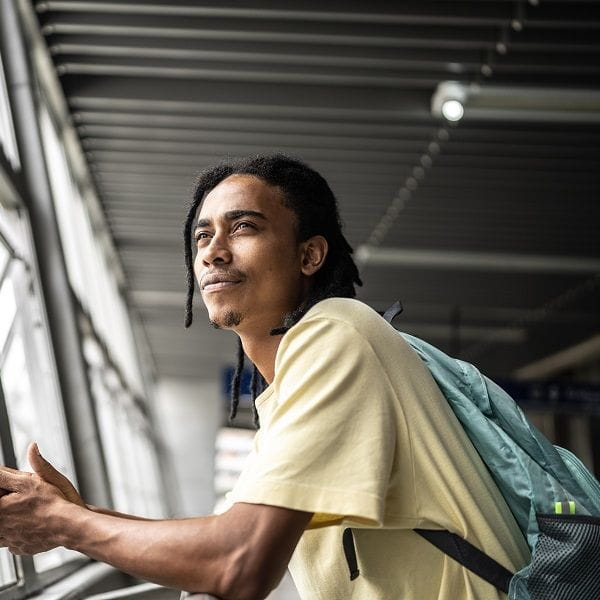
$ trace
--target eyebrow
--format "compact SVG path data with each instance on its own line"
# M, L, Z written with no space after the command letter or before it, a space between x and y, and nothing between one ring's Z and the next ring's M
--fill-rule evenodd
M249 210L233 210L225 213L224 218L229 221L233 221L242 217L247 217L249 216L267 220L266 216L262 213L257 211ZM209 219L199 219L196 224L195 228L208 227L211 225L212 221Z

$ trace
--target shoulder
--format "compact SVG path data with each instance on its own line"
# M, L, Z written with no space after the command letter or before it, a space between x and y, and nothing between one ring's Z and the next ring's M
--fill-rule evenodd
M308 351L313 348L318 347L327 353L343 351L345 355L352 350L358 350L362 347L375 346L383 339L389 336L397 337L395 330L372 308L360 301L348 298L330 298L320 302L310 309L303 318L286 333L281 344L281 354L294 348L295 352Z
M387 334L395 330L372 308L359 300L348 298L330 298L320 302L310 309L298 324L308 325L313 322L326 321L337 327L352 330L357 334L366 338L379 338L381 334Z
M353 324L359 324L364 321L377 322L383 318L373 309L362 301L351 298L335 297L323 300L312 307L299 322L322 318L332 319Z
M300 321L283 336L276 355L273 388L278 398L285 398L287 403L298 394L304 399L309 396L315 399L307 405L303 399L302 406L317 406L322 398L336 396L335 406L376 391L379 397L392 397L395 393L391 390L389 378L378 376L385 367L382 360L387 353L391 355L394 345L393 341L400 338L396 331L375 311L360 301L343 298L333 298L322 301L309 310ZM369 386L368 392L363 386Z

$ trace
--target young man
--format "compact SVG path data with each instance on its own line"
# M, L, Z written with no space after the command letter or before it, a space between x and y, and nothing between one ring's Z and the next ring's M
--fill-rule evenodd
M62 544L148 580L185 590L208 592L224 599L263 599L279 580L288 564L303 600L451 599L492 599L504 596L416 534L413 528L448 529L462 536L512 571L527 561L528 548L496 486L421 361L386 322L370 308L352 298L360 281L350 248L342 234L335 198L324 179L303 163L277 154L217 166L200 177L184 233L188 286L186 325L190 325L194 274L213 325L237 332L244 352L268 386L255 400L260 426L248 465L231 495L232 507L222 515L182 520L146 521L86 506L71 486L30 446L30 459L37 476L0 469L0 486L10 492L0 499L0 542L16 553L34 553ZM352 527L360 575L351 581L341 539L345 528Z

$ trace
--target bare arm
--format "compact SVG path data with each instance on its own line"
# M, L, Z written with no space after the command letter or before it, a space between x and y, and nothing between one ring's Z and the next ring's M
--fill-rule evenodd
M136 520L151 521L156 520L148 518L130 514L120 512L105 508L95 506L90 504L86 504L85 507L89 510L99 514L101 514L128 519Z
M191 519L156 521L140 521L99 514L71 505L56 516L56 522L60 544L112 565L135 576L167 586L193 592L207 592L225 599L245 599L264 598L278 583L286 568L292 553L310 518L311 514L272 506L238 503L222 515Z
M272 506L238 503L223 515L179 520L150 520L121 516L110 511L91 511L79 497L67 498L63 490L39 475L0 467L0 487L8 492L0 498L0 546L8 547L14 554L33 554L61 545L81 552L131 574L161 584L192 592L206 592L227 600L251 600L264 598L281 578L297 543L311 517L310 513ZM71 496L71 490L63 485Z

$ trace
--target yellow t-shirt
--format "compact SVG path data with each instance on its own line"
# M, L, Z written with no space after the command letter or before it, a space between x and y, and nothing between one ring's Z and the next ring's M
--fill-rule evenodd
M463 537L514 572L526 563L529 556L528 547L506 504L482 462L421 360L387 322L362 302L335 297L316 304L283 338L277 352L274 381L256 401L261 423L249 461L230 497L234 502L263 503L315 513L288 566L303 600L443 600L482 600L504 598L504 594L464 568L413 532L412 528L447 529ZM353 527L360 576L351 582L342 544L342 532L347 526Z

